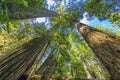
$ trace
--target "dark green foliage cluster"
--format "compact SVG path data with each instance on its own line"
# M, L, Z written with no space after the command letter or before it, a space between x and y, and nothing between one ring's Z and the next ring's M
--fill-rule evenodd
M9 17L9 13L11 13L17 16L19 16L20 11L22 13L23 13L27 10L29 9L29 12L31 10L32 12L33 9L40 8L38 9L43 8L44 2L44 0L3 0L1 1L0 2L0 22L5 22L10 21ZM31 9L32 7L32 11Z
M87 0L86 4L84 6L85 10L96 15L96 17L100 17L104 15L106 15L106 13L108 13L110 5L106 5L102 2L104 2L104 0Z
M110 21L114 24L120 26L120 13L119 12L115 12L110 14L109 13Z
M30 7L39 8L43 7L44 1L45 0L2 0L3 3L11 3L18 4L22 4L27 7L29 6Z

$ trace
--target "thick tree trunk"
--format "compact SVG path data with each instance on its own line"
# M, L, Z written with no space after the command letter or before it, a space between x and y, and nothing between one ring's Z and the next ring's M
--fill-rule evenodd
M98 30L87 25L81 23L77 23L75 24L78 30L82 35L83 37L86 41L95 54L104 65L110 73L111 75L111 79L119 80L120 78L120 38L115 36L113 36Z
M0 80L17 80L21 75L25 73L30 69L34 62L37 57L42 50L48 42L48 39L45 37L41 38L40 40L40 38L36 38L24 44L20 47L14 50L11 54L7 55L4 57L0 59Z
M57 63L56 58L55 60L53 53L52 55L53 51L52 50L52 52L41 66L37 71L36 74L42 75L46 76L44 75L49 75L49 76L54 74L55 73L55 69L54 69L57 65Z

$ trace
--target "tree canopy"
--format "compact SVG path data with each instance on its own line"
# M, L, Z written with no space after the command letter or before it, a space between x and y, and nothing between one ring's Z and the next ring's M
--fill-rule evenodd
M30 40L33 40L39 37L44 41L44 37L47 37L48 41L46 48L42 48L42 49L39 55L35 52L36 56L36 60L33 61L34 63L25 74L36 75L43 75L47 76L64 77L62 76L73 78L77 78L106 79L110 79L111 75L109 71L103 64L99 58L95 55L93 50L91 48L88 43L81 34L79 34L78 28L75 27L76 23L76 22L80 22L85 17L83 16L87 11L87 15L85 16L86 20L90 22L91 21L96 18L97 18L101 21L105 21L106 20L110 22L114 27L107 26L101 25L92 26L93 30L95 28L103 32L104 33L109 34L113 36L117 36L120 39L120 1L118 0L64 0L1 0L0 3L0 61L2 61L3 57L4 57L11 54L9 53L18 47L26 43ZM28 54L31 54L32 54L32 49L29 53L29 51L24 54L24 59L25 59L26 56L26 59L30 60L31 59L27 56L33 56ZM34 46L38 46L32 42L33 43L30 47L32 47L31 49L37 48ZM4 79L4 75L3 77L1 77L2 73L0 73L0 79ZM42 42L41 41L38 45L41 46ZM42 18L46 19L44 20L46 21L42 21ZM28 62L24 60L24 62L23 64ZM120 40L119 41L118 39L118 45L120 42ZM4 71L1 67L0 70ZM3 61L3 62L7 61L7 59ZM89 25L91 24L87 23L85 23ZM118 53L120 53L119 51L118 49ZM15 60L17 59L16 57Z

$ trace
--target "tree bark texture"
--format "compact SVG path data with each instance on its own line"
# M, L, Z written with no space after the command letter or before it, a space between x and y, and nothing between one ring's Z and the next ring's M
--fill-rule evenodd
M82 35L83 37L86 41L95 54L107 69L110 72L111 76L111 80L113 79L118 80L120 79L120 37L114 36L111 35L98 30L82 23L77 23L75 24L78 30Z
M49 75L49 76L54 74L55 73L55 69L53 69L57 66L57 62L56 59L55 59L53 54L51 53L45 61L37 71L36 74L42 75L46 76L44 75ZM53 51L52 50L52 52L53 52Z
M44 47L48 42L48 39L45 37L41 38L37 38L33 39L30 41L24 44L18 48L15 49L11 54L7 55L0 59L0 80L17 80L22 74L27 73L28 70L30 69L34 62L37 57Z

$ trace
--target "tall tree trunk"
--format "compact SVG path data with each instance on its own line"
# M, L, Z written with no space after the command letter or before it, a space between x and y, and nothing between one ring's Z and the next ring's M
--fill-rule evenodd
M29 75L26 80L30 80L30 79L32 76L32 74L33 76L38 68L38 64L39 66L40 61L47 49L49 45L49 41L47 45L46 43L46 45L42 50L36 59L33 65L35 66L32 66L32 68L29 73Z
M42 75L46 76L44 75L49 75L49 76L54 74L55 73L55 69L54 68L56 67L57 63L56 59L55 59L53 54L52 54L54 50L53 50L51 54L50 52L50 54L43 64L41 66L36 73L37 74Z
M25 73L30 69L34 62L37 57L44 47L48 42L48 39L45 37L41 38L36 38L24 44L18 48L15 49L11 54L7 55L4 57L0 59L0 80L16 80L24 73Z
M104 65L110 73L111 75L111 79L119 80L120 78L120 37L113 36L98 30L82 23L76 23L75 25L80 33L81 33L83 37L86 41L95 54Z

